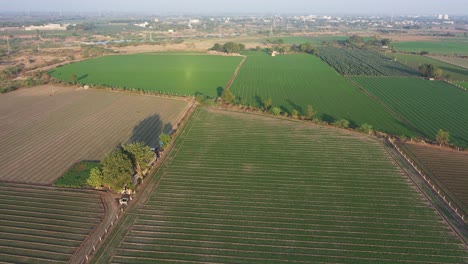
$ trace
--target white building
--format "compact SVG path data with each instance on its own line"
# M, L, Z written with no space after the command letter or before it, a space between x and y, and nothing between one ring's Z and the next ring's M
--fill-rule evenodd
M66 30L68 25L71 25L69 24L45 24L47 25L36 26L32 26L24 27L25 32L26 31L43 30Z

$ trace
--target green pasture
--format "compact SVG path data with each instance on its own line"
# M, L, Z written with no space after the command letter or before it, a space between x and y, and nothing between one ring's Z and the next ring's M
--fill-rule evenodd
M445 62L424 56L413 54L402 54L395 53L387 55L396 58L398 62L405 64L417 70L419 66L423 64L432 64L444 71L444 75L449 74L451 79L459 81L468 81L468 70Z
M101 167L100 161L82 161L75 164L61 177L55 181L54 186L60 187L64 187L81 188L86 186L86 180L88 179L91 169L97 167Z
M422 51L426 51L431 54L452 55L468 55L468 41L416 41L412 42L397 42L393 44L394 49L398 51L411 52L416 52L418 53Z
M450 143L456 144L464 147L468 147L468 93L447 83L436 81L431 81L419 78L367 77L354 77L353 79L366 90L412 125L421 133L429 138L434 139L438 130L442 129L450 132L451 138Z
M50 73L53 77L67 81L71 81L74 74L78 83L84 84L99 85L120 88L148 90L167 94L186 95L203 95L213 97L218 95L219 87L223 88L231 78L242 58L234 56L224 56L181 54L176 54L167 53L163 54L144 54L107 56L83 61L60 67Z
M263 100L271 97L273 106L280 107L283 112L290 113L295 110L303 114L310 103L318 112L317 117L329 122L344 118L350 121L353 126L358 126L365 123L371 124L375 129L399 135L414 135L411 131L395 117L353 85L350 81L343 77L332 68L315 56L303 54L283 55L272 57L260 52L249 52L245 61L231 89L236 96L240 97L243 104L261 107Z
M358 136L333 129L262 116L213 110L197 109L176 141L175 146L157 174L158 186L144 206L138 207L125 224L129 228L118 230L120 241L110 242L104 253L108 258L99 256L94 263L316 263L397 263L401 262L440 263L465 263L468 256L460 241L446 225L434 209L430 207L414 189L400 170L393 163L379 141L362 136Z

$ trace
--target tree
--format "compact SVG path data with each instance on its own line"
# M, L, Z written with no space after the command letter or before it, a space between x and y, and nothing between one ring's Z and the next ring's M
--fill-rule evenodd
M224 48L221 44L217 43L215 43L213 47L210 49L212 50L220 52L224 52Z
M373 131L373 129L372 125L365 123L361 125L358 130L363 133L366 133L370 135Z
M450 133L441 129L439 129L436 136L436 140L437 142L440 146L448 144L450 137Z
M154 158L154 154L153 151L151 151L150 147L146 145L141 142L134 142L129 144L123 145L123 148L127 153L131 159L134 167L139 175L142 175L142 171L141 166L145 166Z
M351 123L347 120L345 119L342 119L338 120L333 123L336 127L343 128L348 128L350 124Z
M387 38L383 39L381 41L382 46L388 46L390 44L391 40Z
M221 97L224 102L232 104L234 102L235 98L235 97L229 89L224 89L222 94Z
M439 78L443 75L443 71L432 64L423 64L418 67L424 77L435 78Z
M73 74L72 76L71 74L71 82L74 84L76 84L78 78L77 75Z
M166 134L162 134L159 136L161 147L163 150L171 143L171 139L172 140L170 135Z
M270 97L264 100L263 101L263 107L265 110L269 110L272 106L272 98Z
M105 157L102 161L103 184L107 186L114 191L119 190L125 186L132 186L132 179L133 167L132 162L130 158L123 148L120 147L115 149Z
M293 109L291 113L291 118L296 119L298 118L299 114L297 110L295 109Z
M102 186L103 184L103 174L100 168L96 167L95 167L91 169L90 174L87 180L86 179L86 184L94 188L98 188Z
M280 115L281 111L281 109L277 107L273 107L271 111L273 115L277 116Z
M307 105L306 112L306 118L310 119L311 120L312 120L314 116L316 113L316 112L312 105Z

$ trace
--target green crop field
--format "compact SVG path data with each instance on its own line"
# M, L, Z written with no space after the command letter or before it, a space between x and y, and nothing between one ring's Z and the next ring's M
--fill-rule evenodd
M399 115L405 120L409 122L428 138L434 139L436 134L439 129L443 129L450 132L451 138L450 142L464 147L468 146L468 93L451 85L446 83L415 78L371 77L354 77L353 79L360 85Z
M468 261L468 255L461 242L452 232L436 212L413 188L406 177L390 159L380 142L370 138L318 126L250 114L197 109L178 138L173 149L156 175L160 180L150 199L130 216L129 229L117 230L123 235L121 241L114 241L95 259L95 263L292 263L462 263Z
M53 188L45 188L26 185L13 185L0 183L0 196L2 201L0 205L0 262L5 263L67 263L74 252L83 242L93 229L100 221L105 213L98 194L94 192L74 191L65 191Z
M125 88L133 88L180 95L195 95L200 94L212 97L218 96L218 87L225 87L231 78L242 58L237 56L192 55L190 54L168 54L144 54L113 56L107 56L83 61L63 66L51 72L52 76L63 80L70 81L73 75L76 75L78 82L84 84L100 85L112 87Z
M449 74L451 79L459 81L468 81L468 70L442 61L427 57L419 55L411 54L395 54L393 53L388 56L396 58L399 62L407 65L415 69L417 69L420 65L425 64L432 64L444 71L444 75Z
M468 41L417 41L415 42L401 42L393 44L394 49L398 51L413 52L417 52L426 51L431 54L454 55L468 55Z
M248 105L261 106L262 100L271 97L274 105L289 113L294 109L304 113L308 104L312 105L318 112L318 117L329 122L343 118L350 120L352 124L357 126L364 123L370 123L375 129L400 135L402 134L409 135L414 134L380 105L364 94L348 80L341 76L332 68L315 56L302 54L284 55L272 57L262 53L249 53L247 58L231 88L234 94L241 97Z
M159 145L159 136L162 132L167 133L176 125L189 106L186 100L163 98L154 96L96 90L75 89L70 87L45 86L23 89L0 96L0 180L12 182L21 182L41 184L51 184L60 177L76 163L85 160L99 160L119 144L136 141L142 141L152 147ZM66 185L75 184L68 179L58 182Z
M325 47L321 47L319 51L320 58L336 69L339 72L344 75L368 75L379 76L383 75L388 76L413 75L420 75L419 72L407 66L394 61L382 54L367 50L359 49Z

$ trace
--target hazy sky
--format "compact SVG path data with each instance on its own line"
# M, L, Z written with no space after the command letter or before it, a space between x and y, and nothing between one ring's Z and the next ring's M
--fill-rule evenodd
M288 1L280 0L186 0L0 0L0 11L131 11L141 11L155 13L175 12L188 13L276 13L341 14L394 14L431 14L446 13L454 15L468 15L468 0L294 0Z

